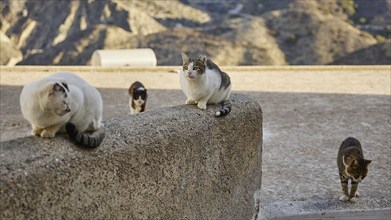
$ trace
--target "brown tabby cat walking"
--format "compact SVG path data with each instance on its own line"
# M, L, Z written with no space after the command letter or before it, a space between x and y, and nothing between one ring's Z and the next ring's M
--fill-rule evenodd
M362 148L360 143L356 138L349 137L343 141L339 149L337 161L342 188L343 195L338 200L345 201L356 202L359 195L357 189L358 183L362 181L366 177L368 169L368 166L371 162L371 160L365 160L363 154ZM351 181L351 190L349 195L348 186L348 182L349 178Z

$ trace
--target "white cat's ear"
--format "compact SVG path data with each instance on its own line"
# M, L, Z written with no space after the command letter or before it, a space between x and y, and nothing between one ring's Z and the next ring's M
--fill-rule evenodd
M182 58L183 64L191 62L190 61L190 59L188 55L184 53L182 53Z
M63 88L58 84L60 83L53 82L49 82L51 83L47 83L43 88L40 93L41 93L41 96L46 96L54 94L56 92L63 90Z
M41 95L44 96L52 95L52 94L60 89L58 83L52 82L50 82L45 85L41 91Z
M68 89L68 88L67 84L61 83L61 86L60 83L54 83L52 86L52 92L65 92L65 89L64 88Z
M207 60L207 57L204 55L200 55L198 59L199 60L205 64L206 64Z

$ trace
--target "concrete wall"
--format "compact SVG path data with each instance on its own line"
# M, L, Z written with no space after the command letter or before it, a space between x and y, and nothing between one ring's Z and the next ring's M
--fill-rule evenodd
M84 150L73 145L65 135L50 139L28 137L1 142L0 165L1 190L0 195L0 219L14 218L44 219L56 217L92 219L93 218L110 218L145 219L149 218L180 219L250 219L254 210L254 193L261 185L262 119L261 108L258 103L245 95L235 94L231 96L233 101L233 110L227 117L217 118L212 115L218 106L211 106L205 112L194 107L185 105L149 111L141 114L120 118L106 122L106 137L101 146L94 150Z

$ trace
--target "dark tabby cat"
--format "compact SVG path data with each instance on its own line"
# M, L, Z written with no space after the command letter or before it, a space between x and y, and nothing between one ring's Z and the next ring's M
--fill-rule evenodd
M356 138L349 137L343 141L339 149L337 160L339 170L339 174L341 182L343 195L339 199L342 201L347 201L356 202L359 195L357 191L358 184L367 176L368 166L371 162L371 160L365 160L363 154L362 148L360 143ZM351 180L351 190L349 195L348 184L348 180Z
M201 55L196 59L190 59L186 54L182 54L183 64L183 69L180 73L180 79L181 87L187 98L186 104L196 104L199 109L206 109L208 104L222 104L222 108L214 114L216 116L224 116L230 113L232 105L229 99L231 88L231 84L230 77L218 67L218 66L205 56Z
M147 90L144 86L143 84L138 81L135 81L130 87L128 91L130 97L129 98L129 102L130 112L131 114L135 114L140 112L144 112L145 110L146 103L147 99Z

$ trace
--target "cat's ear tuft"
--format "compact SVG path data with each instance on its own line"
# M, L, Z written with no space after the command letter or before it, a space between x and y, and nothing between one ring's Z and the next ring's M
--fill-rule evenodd
M189 63L190 61L190 59L188 55L184 53L182 53L182 58L183 64Z
M53 95L57 88L58 84L53 82L52 82L50 83L49 83L45 85L43 90L39 93L42 93L39 95L44 96L48 96Z
M365 160L365 164L368 166L371 162L371 160Z
M205 64L206 64L207 60L207 57L204 55L200 55L198 59L199 60Z

